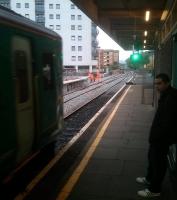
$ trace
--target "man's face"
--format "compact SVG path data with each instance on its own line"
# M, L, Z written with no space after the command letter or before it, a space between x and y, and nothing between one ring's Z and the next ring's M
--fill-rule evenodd
M155 81L155 86L158 91L161 92L165 91L167 89L169 85L170 84L165 82L160 78L156 78Z

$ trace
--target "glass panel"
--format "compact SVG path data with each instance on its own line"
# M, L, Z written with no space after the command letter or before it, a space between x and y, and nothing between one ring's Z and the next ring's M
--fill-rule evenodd
M53 4L49 4L49 9L53 9Z
M48 90L53 88L52 78L53 58L53 54L51 53L44 53L43 56L43 79L44 87L47 91Z
M16 8L21 8L21 4L20 3L16 3Z
M56 14L56 19L60 19L60 14Z
M71 40L74 41L75 41L75 36L71 36Z
M60 4L56 4L56 9L60 9Z
M78 25L78 30L82 30L82 26L80 25Z
M75 5L73 4L71 4L71 9L75 9Z
M82 40L82 36L78 36L78 41L81 41Z
M25 3L25 8L29 8L29 3Z
M78 51L82 51L82 46L78 46Z
M17 95L18 103L22 103L26 102L29 98L29 91L28 80L28 76L27 59L26 52L20 50L16 50L14 53L15 62L16 80L16 85Z
M82 18L82 16L80 15L78 15L78 20L81 20Z

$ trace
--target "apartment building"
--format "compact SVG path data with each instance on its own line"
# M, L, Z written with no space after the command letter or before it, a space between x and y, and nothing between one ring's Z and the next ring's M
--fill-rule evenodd
M41 25L45 26L50 29L56 32L62 37L63 41L63 64L64 68L71 69L78 71L91 71L96 69L97 65L96 54L97 42L96 38L98 33L96 26L84 13L69 0L22 0L0 0L0 4L6 7L10 8L16 12L34 21Z
M119 64L119 52L118 50L106 49L97 49L98 55L98 65L100 69L103 68L108 67L115 64Z

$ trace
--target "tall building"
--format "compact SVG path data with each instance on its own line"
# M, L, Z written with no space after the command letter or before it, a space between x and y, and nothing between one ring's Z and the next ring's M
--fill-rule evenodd
M0 0L0 4L7 7L24 16L30 19L35 21L41 25L43 25L50 29L54 30L56 32L62 37L63 41L63 64L64 68L74 69L77 71L91 71L96 69L97 65L96 54L97 42L96 38L98 33L96 26L84 13L69 0L16 0Z
M10 8L10 1L12 0L0 0L0 5L1 5L7 8Z

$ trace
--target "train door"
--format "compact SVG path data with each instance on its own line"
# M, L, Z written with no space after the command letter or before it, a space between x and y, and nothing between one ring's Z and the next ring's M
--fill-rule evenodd
M172 64L172 84L176 89L177 87L177 34L173 36L173 47L172 45L173 49Z
M19 161L25 158L30 151L31 153L34 137L34 123L33 98L32 75L32 67L31 46L29 40L22 37L17 36L13 38L12 47L13 64L13 68L15 76L15 81L14 83L16 99L16 116L17 138L17 161Z
M177 182L177 144L172 144L174 145L171 145L169 150L168 157L170 173L171 176L173 181ZM177 35L176 33L173 37L172 48L172 84L176 89L177 87Z

